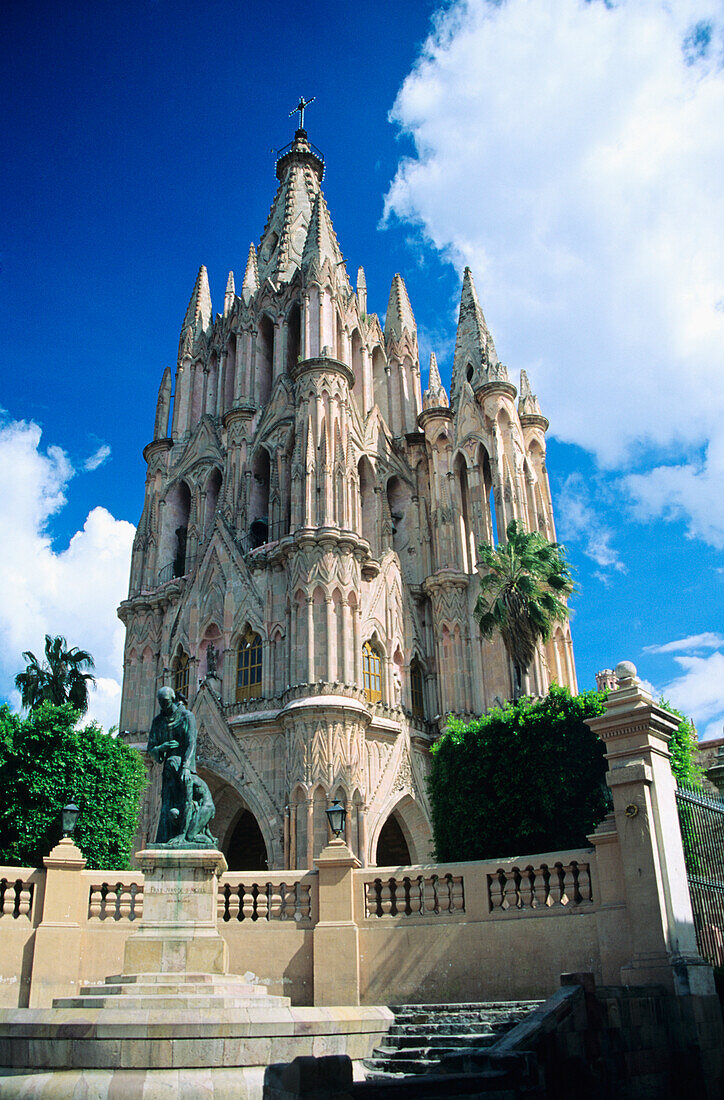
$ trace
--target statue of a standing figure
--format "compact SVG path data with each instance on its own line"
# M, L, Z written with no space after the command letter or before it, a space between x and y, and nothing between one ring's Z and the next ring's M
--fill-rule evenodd
M176 697L172 687L162 687L158 692L159 712L153 719L146 752L155 760L163 765L160 815L156 839L153 847L176 848L216 848L218 843L208 830L208 825L215 813L215 807L208 785L196 774L196 757L197 729L195 717Z

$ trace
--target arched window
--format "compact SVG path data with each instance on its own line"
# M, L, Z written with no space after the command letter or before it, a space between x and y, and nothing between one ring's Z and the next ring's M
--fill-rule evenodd
M371 702L381 701L382 697L381 682L381 659L378 651L371 641L366 641L363 646L363 687L367 700Z
M421 718L425 717L423 675L421 666L417 658L413 658L410 667L410 684L411 708L414 715Z
M189 657L184 651L180 651L174 661L172 667L172 685L175 693L183 697L184 702L188 702L189 682Z
M237 658L236 702L261 697L262 679L262 642L260 637L248 626L238 646Z

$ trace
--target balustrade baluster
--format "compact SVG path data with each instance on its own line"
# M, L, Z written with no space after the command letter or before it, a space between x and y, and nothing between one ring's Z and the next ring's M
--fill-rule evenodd
M101 909L102 897L100 885L91 885L89 897L89 919L98 919L100 915Z
M542 865L540 869L540 874L543 880L544 886L544 904L548 908L555 904L555 900L551 893L554 888L554 875L550 870L547 865Z
M104 919L117 920L116 910L117 906L117 893L115 888L112 884L107 884L107 888L104 900Z
M578 895L582 903L592 901L592 890L590 872L590 867L586 864L578 864L577 883Z
M561 905L573 905L577 904L575 881L575 864L568 864L563 870L563 890L561 900Z
M444 912L448 912L452 911L452 875L448 873L439 882L440 911Z
M490 910L492 911L502 907L502 898L503 894L502 889L501 872L500 871L488 876L488 891Z
M2 883L2 898L1 911L2 915L6 915L13 916L15 909L15 884L3 878Z
M269 915L268 919L272 920L277 920L281 919L282 911L282 902L280 885L271 883L268 885L269 893Z
M254 902L253 885L247 886L239 884L239 894L241 901L241 908L239 920L251 919L254 913Z
M243 919L241 907L241 894L244 888L240 885L229 887L228 902L228 921L238 921Z
M117 919L122 920L129 920L131 911L131 899L130 887L120 883L118 885L118 914Z
M143 909L143 887L141 883L136 883L132 892L133 897L132 910L132 920L141 920Z
M299 891L300 897L299 904L295 918L302 920L309 920L311 916L311 887L306 884L299 884Z
M298 897L298 884L294 884L288 885L282 882L281 887L281 919L286 920L294 920L297 911Z
M534 907L533 869L529 866L521 872L519 890L520 908L530 909Z
M262 920L269 920L269 903L268 896L269 884L262 884L258 889L256 903L256 911L257 919Z
M384 917L390 915L392 907L392 900L391 883L394 881L392 879L381 882L380 897L381 916Z
M542 908L546 906L547 902L547 888L543 868L539 868L535 869L531 868L532 888L532 904L534 908Z
M419 875L413 884L411 896L412 911L415 913L424 914L424 877Z
M501 906L506 911L510 909L517 908L518 892L517 883L515 877L515 873L513 870L503 871L503 896Z
M452 879L451 886L451 907L453 911L464 910L464 886L462 876L457 876Z
M27 917L30 912L32 897L32 887L27 883L21 883L18 901L18 917Z
M563 866L559 863L550 869L549 888L549 901L548 903L551 907L556 905L563 904L562 900L563 894Z

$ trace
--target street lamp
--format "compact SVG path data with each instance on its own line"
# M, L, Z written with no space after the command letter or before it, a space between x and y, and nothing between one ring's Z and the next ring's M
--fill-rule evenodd
M70 803L61 810L61 817L62 833L63 837L72 837L76 824L79 813L79 807L73 803Z
M346 811L344 807L336 798L335 801L326 811L331 830L335 838L339 838L344 831L345 825Z

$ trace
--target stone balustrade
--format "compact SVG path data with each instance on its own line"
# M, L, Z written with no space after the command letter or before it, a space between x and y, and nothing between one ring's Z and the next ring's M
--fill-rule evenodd
M135 921L141 918L143 910L143 875L135 873L131 875L126 871L123 881L100 881L97 872L84 872L85 877L93 877L89 887L88 916L89 921Z
M316 878L306 873L284 872L268 877L252 872L228 872L220 877L217 899L217 919L222 922L263 921L292 921L310 926L315 922L313 914L316 910Z
M590 864L574 860L566 864L559 862L548 864L542 862L539 866L525 865L499 869L487 875L489 907L491 912L508 913L525 910L543 910L561 906L574 907L593 904Z
M364 895L364 914L366 918L377 918L419 915L430 917L465 912L464 880L462 875L437 873L430 875L378 877L363 883Z
M19 919L32 921L32 912L36 888L35 878L37 874L33 869L19 868L0 868L0 919L5 918Z

